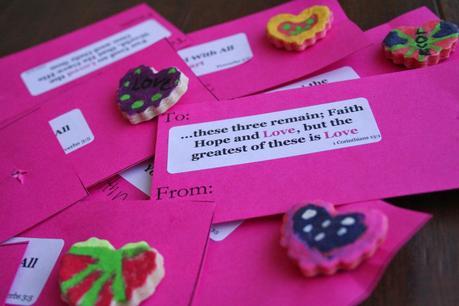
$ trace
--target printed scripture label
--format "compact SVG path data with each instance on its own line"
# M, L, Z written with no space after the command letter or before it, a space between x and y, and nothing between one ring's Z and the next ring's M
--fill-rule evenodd
M110 36L104 39L75 51L36 67L22 73L21 77L29 91L31 95L35 96L56 88L113 63L150 46L158 41L171 35L169 31L156 21L151 19L130 28Z
M211 225L210 234L210 239L217 242L226 239L235 229L241 225L243 221L239 221L235 221L223 223L215 224Z
M201 76L240 65L250 60L253 56L247 37L245 33L241 33L184 49L177 52L197 76Z
M346 66L341 68L330 71L295 83L275 89L269 92L273 92L292 89L308 87L327 84L337 82L349 80L360 79L359 75L349 66Z
M57 138L62 148L66 154L68 154L85 146L92 142L94 140L94 136L82 113L79 109L74 109L56 118L49 121L49 123L53 132Z
M151 195L151 184L153 172L153 161L154 160L150 159L119 174L122 177L131 184L149 196Z
M57 261L64 245L63 239L49 239L27 238L17 237L9 240L4 244L24 242L28 242L27 248L6 300L6 304L17 305L33 305L37 300L43 288L47 281L49 276Z
M169 173L178 173L236 165L282 158L379 142L381 135L367 99L363 98L357 98L348 100L244 117L174 127L169 130L168 157L167 169Z

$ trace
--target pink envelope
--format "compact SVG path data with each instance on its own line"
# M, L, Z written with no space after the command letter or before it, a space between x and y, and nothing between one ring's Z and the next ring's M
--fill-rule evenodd
M151 180L153 173L153 160L148 160L127 170L101 183L94 186L89 189L89 196L84 199L85 201L104 200L145 200L150 199L151 185Z
M439 18L426 7L421 8L411 11L396 18L388 22L365 32L365 36L373 43L369 46L359 50L351 55L328 66L306 77L299 81L293 81L288 84L277 87L275 90L314 86L364 77L393 72L397 72L407 70L402 66L393 64L391 61L386 59L383 53L382 42L386 35L394 28L405 25L415 26L424 24L425 22ZM454 51L446 63L459 58L459 53Z
M2 148L0 152L0 233L0 242L5 240L57 213L66 207L76 202L88 194L71 165L66 161L63 152L50 132L47 122L39 121L39 114L35 112L25 118L17 121L10 125L0 130L0 139L2 139Z
M152 198L161 201L182 199L217 202L215 223L280 213L299 202L321 199L338 204L459 188L459 144L456 140L459 135L459 111L457 86L459 75L456 65L444 65L321 86L259 95L226 102L202 104L199 109L184 105L176 107L173 114L161 115L159 122L152 189ZM174 120L183 117L188 119L181 121Z
M15 116L29 111L46 100L62 93L77 85L83 86L80 90L87 90L84 84L91 85L86 81L97 75L103 73L120 60L156 42L159 38L166 37L177 48L187 44L185 35L146 4L141 4L123 12L101 21L53 40L0 59L0 82L9 91L3 91L0 96L0 104L7 105L0 116L0 123L4 124L6 119L13 120ZM49 63L52 61L72 53L72 56L64 57L60 62Z
M366 37L374 44L360 50L344 59L337 62L324 69L324 71L333 70L340 67L347 66L351 67L362 77L386 73L402 71L407 70L402 66L396 65L385 58L383 53L382 42L388 33L394 28L402 26L420 26L429 21L440 19L426 7L422 7L400 16L386 23L371 29L365 32ZM449 60L449 61L459 58L459 52L453 52ZM449 63L447 61L443 63Z
M246 46L243 42L245 34L248 41L253 57L242 64L226 69L200 76L201 79L210 91L219 99L228 99L247 95L262 91L305 76L353 53L369 44L362 31L353 23L349 20L336 0L303 0L301 1L293 1L252 15L194 32L187 35L188 39L192 42L194 46L238 34L242 35L241 41L228 40L229 45L237 45L236 50L244 50ZM266 24L272 16L282 13L298 14L305 9L314 5L326 5L332 10L334 18L332 29L322 41L302 52L291 52L275 48L266 37ZM188 58L213 55L214 50L204 49L202 53L182 54L184 50L179 51L183 57ZM247 56L236 57L228 62L224 61L219 64L225 67L233 65L234 61L244 62L250 52L246 51ZM195 67L203 63L192 61Z
M214 208L213 204L203 204L175 203L171 205L152 205L144 201L107 201L105 202L81 202L75 205L43 223L21 234L21 237L54 239L60 241L61 238L64 244L61 252L57 249L59 258L68 251L72 244L93 237L109 240L118 249L129 242L146 241L163 255L165 267L165 276L154 295L141 305L188 305L190 301L196 283L207 241ZM36 305L65 305L60 299L60 295L57 277L60 259L58 259L51 272L41 293L34 297ZM31 291L35 289L25 286Z
M286 305L357 305L369 296L377 284L387 266L398 251L429 219L429 215L395 207L381 201L373 201L341 206L338 211L351 211L359 207L365 206L377 208L387 214L389 222L389 229L387 239L373 257L354 270L346 272L340 272L332 276L309 278L303 277L299 269L293 261L288 258L286 251L280 245L280 227L281 221L279 216L247 221L236 230L232 235L222 242L209 242L206 258L192 305L196 306L207 305Z
M177 105L210 100L215 99L192 73L184 62L179 58L174 50L166 40L162 40L118 63L107 67L104 72L93 76L90 82L74 86L71 90L66 91L46 102L40 109L43 121L49 122L52 127L47 129L48 133L57 135L53 142L63 141L62 149L66 152L66 157L75 168L85 187L90 187L107 179L115 174L152 156L154 151L156 130L156 120L134 125L124 118L116 105L116 92L119 80L130 68L143 64L153 67L158 70L176 65L189 78L188 91L180 100Z
M9 293L9 286L4 284L10 284L13 282L17 269L21 262L24 253L27 247L27 243L18 243L16 244L0 245L0 262L2 266L1 272L1 276L2 286L0 286L0 301L4 302Z
M113 201L140 200L148 200L150 197L138 189L133 185L119 175L115 175L114 177L107 180L92 187L88 190L89 194L83 201L98 201L109 200Z

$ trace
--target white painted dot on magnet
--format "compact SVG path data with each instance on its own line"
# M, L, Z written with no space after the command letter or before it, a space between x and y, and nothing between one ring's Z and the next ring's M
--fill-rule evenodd
M314 239L315 241L319 241L325 238L325 233L321 232L322 233L317 234Z
M342 225L353 225L355 223L355 219L351 217L348 217L344 218L341 222Z
M346 234L347 233L347 229L343 227L342 227L337 231L337 235L340 236L342 236Z
M328 227L331 223L331 221L330 220L326 220L322 222L321 226L324 228Z
M307 209L302 215L302 219L306 220L314 217L317 215L317 211L312 209Z
M310 232L313 228L314 227L310 224L307 225L303 228L303 232L307 232L306 233Z

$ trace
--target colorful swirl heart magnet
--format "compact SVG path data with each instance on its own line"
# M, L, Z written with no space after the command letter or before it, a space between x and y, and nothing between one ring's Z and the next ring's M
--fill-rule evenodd
M70 305L93 306L113 306L138 305L152 294L164 276L165 272L163 264L163 258L159 252L151 247L145 242L130 243L117 250L106 240L101 240L97 238L92 238L86 241L73 244L68 253L63 256L59 273L59 283L63 300Z
M455 49L459 34L458 26L452 23L445 21L430 21L419 27L402 26L391 31L384 39L383 45L386 58L390 59L396 64L404 65L408 68L418 68L436 64L443 60L448 58Z
M339 270L348 270L356 268L361 262L371 257L385 239L388 227L387 217L380 211L373 209L364 209L355 212L339 214L335 210L334 205L327 203L313 203L293 207L284 217L281 232L281 245L287 248L289 257L297 261L301 270L305 276L310 277L318 275L330 275L335 273Z
M141 122L150 120L155 117L165 112L176 103L184 95L188 88L188 78L178 69L174 67L164 69L158 72L149 67L142 65L127 72L120 81L117 93L117 103L123 115L133 124L137 124Z
M270 19L267 25L267 34L268 38L276 47L285 49L291 51L301 51L314 44L319 40L325 37L332 24L333 18L332 11L326 6L317 5L306 9L298 15L286 14L280 14L275 16Z

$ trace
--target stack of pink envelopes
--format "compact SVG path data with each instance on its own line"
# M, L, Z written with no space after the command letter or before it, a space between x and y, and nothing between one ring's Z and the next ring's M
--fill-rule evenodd
M429 215L395 207L380 199L459 188L459 105L457 53L441 64L423 69L405 70L384 58L381 42L390 30L401 25L419 25L438 18L426 8L420 8L363 33L347 16L336 0L296 0L252 15L197 31L186 35L148 6L140 5L99 22L56 39L0 59L0 82L9 89L0 95L0 104L8 104L0 116L0 271L0 300L7 305L62 305L58 283L58 273L62 257L74 243L96 237L108 240L117 248L134 241L146 241L164 256L166 275L154 294L142 305L297 305L356 305L368 297L395 254L429 219ZM319 200L334 203L339 213L375 208L386 214L389 226L386 239L375 255L351 271L342 271L330 276L305 278L280 244L282 215L295 205ZM116 108L116 92L119 80L128 69L142 64L159 69L175 66L189 77L189 89L179 103L157 119L132 126ZM333 12L333 26L325 39L302 52L290 52L273 47L265 37L266 22L279 13L297 13L311 5L328 5Z

